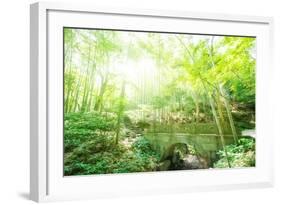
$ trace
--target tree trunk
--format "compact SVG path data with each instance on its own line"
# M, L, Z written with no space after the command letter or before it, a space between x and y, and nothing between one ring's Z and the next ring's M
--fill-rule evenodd
M69 112L70 97L72 92L70 79L69 82L67 84L67 88L68 88L65 99L65 111L66 113ZM72 62L73 46L73 34L71 30L71 36L70 51L69 67L69 71L68 71L70 78L72 74ZM64 72L66 72L65 70Z
M119 140L120 131L121 121L123 117L124 107L125 105L124 104L125 88L125 80L123 80L122 85L120 96L120 99L118 107L117 118L117 125L116 132L115 145L117 145L119 141Z
M86 111L86 106L87 100L89 89L89 80L90 82L89 77L90 68L91 52L92 48L91 47L91 43L89 42L88 48L87 65L86 73L84 85L84 89L82 101L81 110L82 112Z
M224 114L223 116L222 106L223 108L221 101L221 97L219 91L216 91L217 103L217 107L220 120L221 124L223 130L225 130L226 126L225 123Z
M225 154L229 168L231 168L231 166L228 155L225 144L225 142L222 129L219 119L217 115L216 111L212 97L208 92L207 94L209 99L209 103L210 103L213 115L215 119L216 124L217 126L221 141L223 149L224 149Z
M196 123L199 123L199 115L200 111L198 99L195 93L193 91L193 96L192 97L195 104L195 109L196 107L195 113L195 117Z
M224 96L223 99L224 103L227 113L228 117L232 132L234 140L234 141L237 145L238 141L238 138L236 130L233 119L229 103L225 96L225 93L223 88L221 84L220 87L220 91L222 96Z
M73 106L71 106L71 110L74 112L75 112L79 103L79 99L80 87L82 79L82 77L83 76L79 75L79 79L76 87L76 91L74 99Z
M107 72L106 74L107 75L103 78L102 83L100 90L99 95L97 98L97 100L94 107L94 110L99 111L101 111L102 104L103 98L104 93L105 93L109 77Z

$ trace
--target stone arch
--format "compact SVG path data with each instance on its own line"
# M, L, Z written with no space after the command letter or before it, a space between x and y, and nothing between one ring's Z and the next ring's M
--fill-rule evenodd
M166 159L170 157L174 154L175 148L177 148L181 147L181 149L185 149L184 153L187 154L189 153L188 146L190 145L194 146L194 142L193 142L189 140L183 140L185 141L180 140L180 141L175 142L167 147L166 147L162 157L162 159Z
M214 152L218 149L217 140L217 136L207 136L207 137L199 135L194 135L183 133L150 133L147 135L149 140L153 145L155 150L156 149L160 154L160 158L161 160L165 160L168 156L171 156L171 154L175 145L180 144L184 144L188 147L190 145L194 147L196 152L196 156L202 157L203 158L207 160L210 165L213 158Z
M169 148L168 146L167 153L167 157L173 154L174 150L178 147L178 148L180 147L183 151L184 149L184 153L187 154L188 152L188 144L180 142L172 144Z

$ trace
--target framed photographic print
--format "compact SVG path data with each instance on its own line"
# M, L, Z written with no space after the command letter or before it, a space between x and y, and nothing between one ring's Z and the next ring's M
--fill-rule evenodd
M37 3L31 5L31 34L30 38L31 50L31 148L30 153L31 167L30 198L35 201L47 201L149 194L273 186L272 147L272 132L270 128L271 113L269 112L272 69L271 63L272 37L272 19L268 17L259 17L195 13L191 12L98 8L94 6L53 3Z

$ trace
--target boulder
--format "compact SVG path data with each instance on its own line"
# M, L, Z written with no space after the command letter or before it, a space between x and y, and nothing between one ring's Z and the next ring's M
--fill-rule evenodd
M204 169L208 168L208 164L206 160L203 158L199 156L193 155L188 154L188 155L185 156L182 160L182 169Z

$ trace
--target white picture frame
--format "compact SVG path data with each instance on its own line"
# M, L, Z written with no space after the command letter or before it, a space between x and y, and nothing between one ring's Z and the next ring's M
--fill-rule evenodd
M60 200L85 199L104 197L126 196L144 194L175 193L194 191L217 190L273 186L273 134L270 128L272 116L266 109L271 106L272 66L272 39L273 18L267 17L232 15L178 11L166 11L127 9L97 8L93 5L62 3L53 3L40 2L31 5L30 14L30 199L38 202ZM62 122L62 111L56 106L62 102L62 85L60 80L62 76L62 33L61 28L65 26L73 27L94 27L116 29L189 32L194 33L241 35L255 36L257 40L256 110L257 114L257 163L255 168L210 170L183 171L110 175L64 177L62 170L62 132L60 122Z

